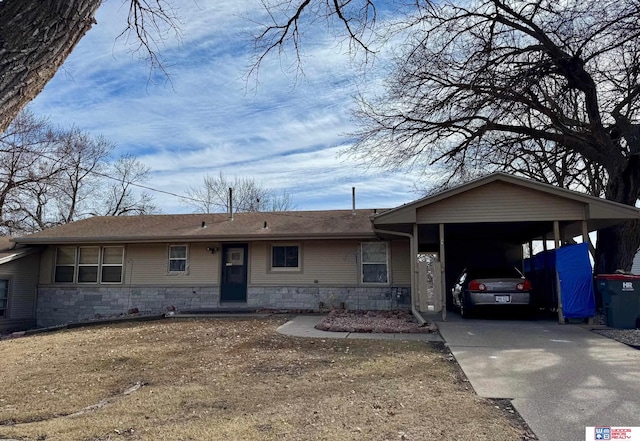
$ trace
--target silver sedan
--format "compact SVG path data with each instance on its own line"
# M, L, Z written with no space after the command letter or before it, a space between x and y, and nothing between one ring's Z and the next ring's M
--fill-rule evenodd
M511 306L530 307L532 299L531 293L532 285L516 267L498 267L496 268L466 268L457 279L452 291L453 303L459 308L461 316L468 318L477 307L506 307Z

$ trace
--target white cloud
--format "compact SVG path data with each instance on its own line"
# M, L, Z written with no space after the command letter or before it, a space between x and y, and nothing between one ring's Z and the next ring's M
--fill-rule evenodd
M182 195L189 186L198 186L204 175L222 171L229 176L252 177L270 188L289 190L299 209L350 208L352 186L357 186L359 206L388 207L414 199L410 175L368 170L350 160L338 159L337 152L350 141L342 135L353 130L349 114L358 81L357 70L331 36L311 35L304 49L304 78L290 71L291 53L283 59L270 58L262 65L258 85L245 80L251 56L249 34L255 31L260 9L259 2L251 0L204 0L180 2L182 39L168 38L161 52L171 76L171 84L149 82L149 66L128 52L130 48L115 39L125 26L127 9L119 0L109 0L99 10L96 25L79 44L63 67L31 106L36 113L50 115L52 121L63 126L76 125L95 134L102 134L117 144L119 152L132 152L153 170L153 179L147 185ZM157 204L166 212L186 211L177 198L156 193ZM369 84L377 84L374 76Z

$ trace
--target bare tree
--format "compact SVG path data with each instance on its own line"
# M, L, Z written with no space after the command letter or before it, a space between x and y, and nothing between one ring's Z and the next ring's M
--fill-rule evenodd
M580 1L564 3L531 1L476 0L463 6L451 1L419 9L420 26L412 28L412 40L389 80L385 95L374 100L361 100L359 141L351 151L354 156L393 166L444 164L454 175L496 156L515 170L542 179L556 169L571 170L570 176L604 173L606 179L587 184L595 191L604 183L604 196L614 201L634 206L640 194L640 108L640 7L633 1ZM640 244L640 228L633 223L600 231L595 262L599 271L611 271L617 268L630 268L634 254ZM575 184L575 178L556 176L559 185ZM523 167L525 163L538 169L535 174Z
M551 0L473 0L465 2L447 0L440 2L416 2L398 27L408 35L382 96L360 100L358 141L349 152L367 163L393 168L418 167L427 170L434 165L447 170L453 178L476 175L492 156L515 171L544 180L552 178L560 185L589 187L595 193L603 193L607 199L634 206L640 194L640 5L634 0L574 0L559 3ZM640 226L637 221L599 231L596 258L597 271L612 271L618 268L629 269L640 242ZM289 20L278 19L278 25L268 26L265 31L277 33L267 50L283 49L300 34L302 11L313 13L312 6L323 2L289 0L281 3L280 10ZM333 15L354 8L352 1L334 3ZM558 171L569 171L556 176L545 167L546 160ZM578 184L576 178L593 177L594 181ZM353 0L359 5L370 2Z
M14 235L37 231L95 214L121 215L157 212L152 197L145 192L137 195L132 188L147 180L150 170L131 155L125 155L113 163L109 162L113 144L101 136L95 137L77 128L65 129L54 129L47 119L37 117L28 110L23 110L0 137L0 235Z
M146 192L135 194L134 187L147 181L150 177L150 168L142 163L132 154L125 154L108 167L106 177L102 178L101 192L104 196L97 204L92 214L110 216L136 215L157 213L158 209L152 196Z
M96 22L94 16L103 0L1 0L0 5L0 131L4 131L23 107L39 94L80 40ZM168 32L178 30L178 21L169 1L163 0L130 0L129 18L122 34L125 38L135 36L137 43L136 49L140 50L151 61L151 67L163 69L156 45L164 40Z
M273 190L261 186L252 178L234 178L232 182L221 172L215 177L208 175L203 178L203 186L195 188L191 187L187 192L186 204L198 212L206 213L223 212L229 211L229 188L233 189L233 212L242 212L286 211L294 208L291 196L285 191L277 195Z
M60 136L57 155L66 161L60 173L61 177L57 185L59 192L57 199L58 211L58 223L68 223L91 214L90 208L91 203L99 189L99 180L94 178L98 175L102 175L106 169L106 162L114 147L113 143L100 136L95 138L77 128L73 128Z
M293 50L297 63L296 68L301 70L302 37L306 28L319 21L326 25L337 37L345 35L349 44L349 49L352 53L363 52L366 58L376 52L371 45L377 17L377 11L374 0L261 0L262 5L268 13L269 22L265 23L261 31L255 38L254 43L256 55L250 73L257 74L261 64L270 53L275 52L280 54L287 49Z
M61 160L44 158L44 155L52 149L55 142L55 136L47 119L36 117L31 111L24 111L14 120L8 130L0 136L0 232L9 233L21 230L23 224L22 220L25 216L24 210L29 199L24 196L29 194L34 187L44 185L52 179L58 173Z

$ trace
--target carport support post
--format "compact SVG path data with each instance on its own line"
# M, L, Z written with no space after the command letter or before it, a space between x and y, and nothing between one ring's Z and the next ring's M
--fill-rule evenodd
M439 253L439 257L441 265L441 286L442 316L442 320L445 321L446 319L447 300L446 296L445 257L445 239L444 224L440 223L439 226L439 242L440 246Z
M587 220L582 220L582 237L583 243L587 243L589 247L589 251L595 260L595 249L594 249L589 236L588 224ZM588 324L593 326L594 322L594 317L588 317ZM595 290L593 294L594 306L595 304Z
M555 271L556 277L556 285L558 301L558 320L559 324L565 324L564 316L563 314L561 288L559 277L557 273L557 267ZM561 241L560 234L559 221L555 220L553 224L554 240L554 248L557 250L560 246Z

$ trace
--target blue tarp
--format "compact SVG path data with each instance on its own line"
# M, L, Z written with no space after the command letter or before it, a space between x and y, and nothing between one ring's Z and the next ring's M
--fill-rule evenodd
M592 317L595 313L595 306L592 269L589 257L588 243L564 246L555 250L538 253L530 259L525 259L524 266L527 277L531 277L534 287L539 296L537 300L538 306L543 306L548 309L553 308L557 305L556 281L556 272L559 278L562 296L563 314L565 318L577 318Z
M592 269L589 257L588 245L585 243L575 245L565 246L556 250L556 267L560 281L562 299L563 313L566 318L577 318L592 317L595 313L595 305Z

